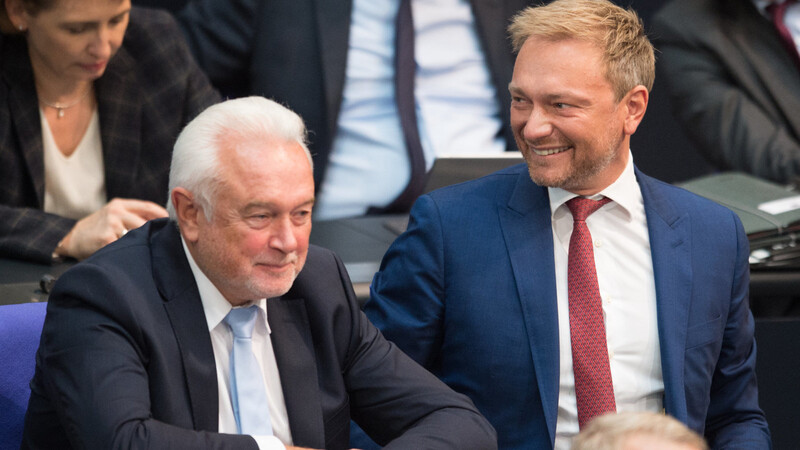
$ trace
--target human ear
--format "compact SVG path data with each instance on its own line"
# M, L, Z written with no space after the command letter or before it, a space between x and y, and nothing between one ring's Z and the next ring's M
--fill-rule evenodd
M621 102L625 112L624 125L624 131L626 135L633 135L644 117L649 99L649 92L643 85L638 85L627 93Z
M0 0L0 1L4 1L5 6L4 10L13 29L17 31L25 31L28 27L28 20L29 16L21 0Z
M186 241L193 243L198 240L199 232L199 225L200 215L204 213L196 202L192 193L186 189L181 187L175 187L171 193L171 201L176 213L178 223L181 233Z

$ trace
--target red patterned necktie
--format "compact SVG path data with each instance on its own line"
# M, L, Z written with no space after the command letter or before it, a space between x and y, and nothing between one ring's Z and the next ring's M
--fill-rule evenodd
M581 429L594 417L609 412L616 412L616 407L609 363L608 352L602 307L595 266L591 235L585 221L588 216L611 200L607 198L597 201L577 196L566 203L572 214L574 222L569 245L568 268L568 295L570 332L579 425Z
M772 16L773 23L786 49L789 53L796 66L800 71L800 55L798 52L797 46L791 34L784 21L785 14L788 7L798 0L787 0L781 3L773 3L767 6L767 10Z

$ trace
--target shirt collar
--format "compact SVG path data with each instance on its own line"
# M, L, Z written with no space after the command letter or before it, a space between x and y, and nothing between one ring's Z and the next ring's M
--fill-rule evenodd
M771 19L771 14L767 11L767 7L773 4L778 4L783 3L784 0L752 0L753 4L756 6L760 13L769 19Z
M206 318L209 331L217 327L225 318L232 308L232 306L225 298L218 289L207 277L199 267L193 258L183 237L181 236L182 245L193 275L197 285ZM262 312L257 320L263 320L268 334L271 332L267 321L266 298L249 302L241 307L246 307L256 304Z
M603 197L608 197L619 206L631 217L641 197L639 188L634 171L633 158L632 154L629 149L629 157L626 165L619 177L610 185L595 195L588 197L595 200ZM578 196L578 195L560 188L555 188L549 187L548 192L550 201L551 213L551 218L555 215L556 211L569 200Z

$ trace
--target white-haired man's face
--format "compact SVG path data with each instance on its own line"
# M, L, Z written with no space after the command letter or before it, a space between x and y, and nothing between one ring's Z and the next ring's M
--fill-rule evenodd
M181 229L197 264L231 304L238 305L256 299L280 296L289 290L304 264L307 256L311 226L311 213L314 202L314 184L311 166L301 146L295 142L270 141L246 144L237 151L224 148L220 154L220 181L211 220L207 220L202 213L195 215L195 226L188 227L182 222ZM258 146L271 145L271 151L259 151Z

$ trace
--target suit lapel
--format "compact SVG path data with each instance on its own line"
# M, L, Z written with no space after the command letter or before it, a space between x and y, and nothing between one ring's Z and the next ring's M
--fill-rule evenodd
M317 379L318 374L312 339L304 300L297 298L290 298L291 293L284 297L268 299L268 320L271 330L271 338L278 368L294 444L302 447L325 448L324 423Z
M552 440L555 435L558 401L559 377L558 317L555 287L555 272L552 258L548 256L553 254L552 228L550 220L549 201L546 189L534 185L525 172L519 175L516 187L506 207L501 206L498 212L521 302L545 417ZM654 181L637 170L636 175L642 190L649 232L655 279L659 335L665 392L665 407L667 412L682 420L686 419L686 402L684 390L684 354L692 281L690 227L689 218L681 215L663 195Z
M39 207L43 207L44 195L44 155L41 122L33 73L31 69L27 48L22 37L4 36L2 40L7 40L3 45L4 51L2 55L3 63L3 77L10 88L8 102L14 129L19 139L28 174L32 181Z
M761 15L750 1L733 2L732 20L723 22L725 34L731 38L746 56L742 61L748 61L746 70L757 73L757 83L747 87L750 92L771 96L770 103L777 105L785 122L791 126L791 131L795 137L800 137L800 94L800 70L787 52L770 22ZM751 36L762 36L758 39L752 39Z
M104 75L95 81L95 85L100 122L107 196L109 200L115 197L122 196L124 192L130 192L130 186L135 185L140 155L142 98L146 98L140 90L139 85L130 74L136 70L134 60L123 47L110 62ZM170 152L171 148L166 148L161 151Z
M165 300L164 307L171 323L180 351L185 377L185 381L189 395L195 430L217 431L219 421L218 386L215 359L205 316L199 293L181 243L177 226L172 222L165 222L161 230L153 234L152 243L154 277L159 291Z
M559 348L558 321L553 254L553 246L548 194L547 189L534 185L525 170L519 174L515 188L507 205L500 205L498 210L500 221L520 299L540 395L551 442L554 440L558 405L559 379Z
M344 88L352 4L352 0L313 0L315 9L319 40L321 61L323 69L322 75L323 79L326 105L326 113L330 136L335 136L335 129Z
M219 411L215 360L203 308L191 270L185 257L176 226L171 222L164 225L163 229L153 234L152 241L154 274L159 291L166 300L164 304L179 346L196 430L217 431ZM308 375L318 373L304 300L285 296L268 300L268 320L272 332L271 338L280 375L294 444L316 448L325 448L324 424L317 377Z
M681 214L663 194L656 181L636 170L637 179L641 188L649 233L656 292L658 333L661 353L662 370L665 392L664 404L666 412L685 422L687 418L686 402L684 384L684 362L688 317L692 287L690 218L686 214Z

